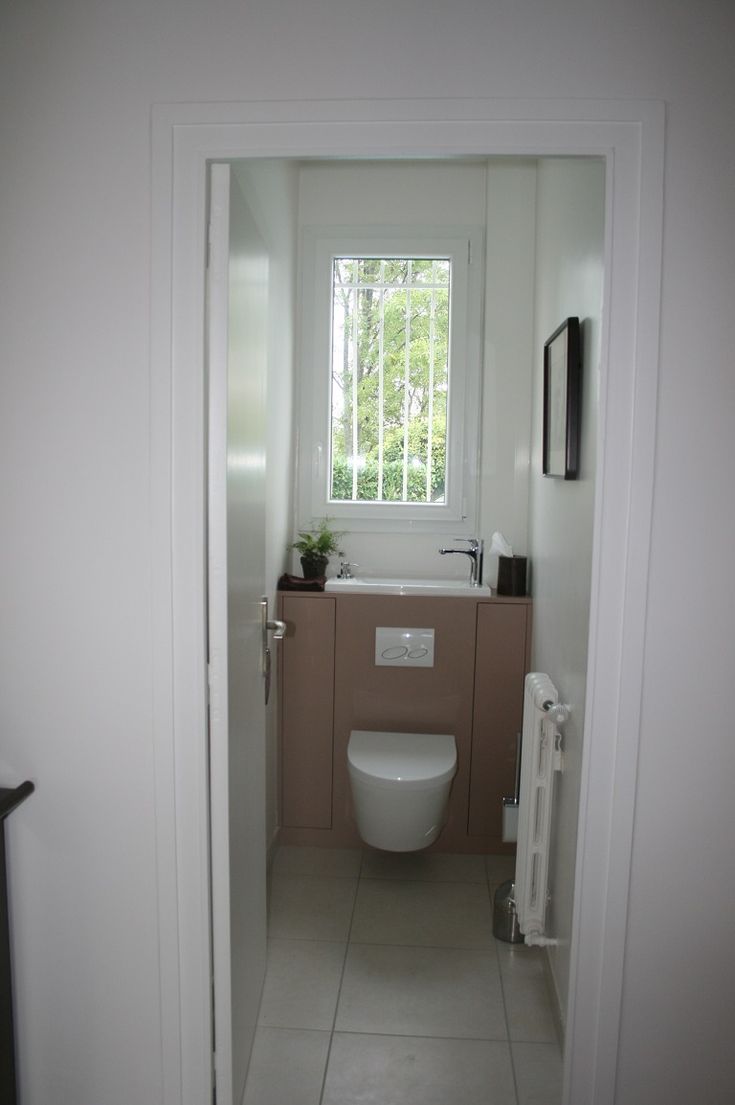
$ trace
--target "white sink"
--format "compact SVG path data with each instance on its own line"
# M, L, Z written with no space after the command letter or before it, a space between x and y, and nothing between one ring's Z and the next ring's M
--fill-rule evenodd
M326 581L326 592L361 594L448 596L486 598L491 597L491 589L488 585L472 586L467 581L451 579L416 579L392 577L356 577L351 579L331 578Z

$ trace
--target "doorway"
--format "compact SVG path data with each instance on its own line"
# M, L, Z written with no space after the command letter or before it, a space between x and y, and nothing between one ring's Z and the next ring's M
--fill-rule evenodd
M207 105L159 110L154 127L154 204L153 449L157 584L156 632L157 642L157 783L161 919L178 938L164 949L162 968L163 1019L169 1079L166 1102L200 1102L207 1092L211 1052L206 925L205 773L200 740L206 720L203 651L202 509L201 322L193 305L201 301L206 163L213 157L408 155L581 153L605 157L608 168L608 313L603 344L603 389L601 409L608 452L601 458L596 511L587 732L592 734L583 777L565 1090L567 1102L610 1101L613 1087L635 771L657 356L656 337L662 118L656 104L599 105L459 103L383 104L377 105ZM601 962L601 972L579 970L580 962Z

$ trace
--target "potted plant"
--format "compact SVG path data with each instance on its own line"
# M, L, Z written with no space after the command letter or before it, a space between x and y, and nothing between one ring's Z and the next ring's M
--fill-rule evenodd
M290 547L299 551L304 578L309 579L317 578L325 575L330 555L336 553L340 553L339 540L343 535L330 529L328 523L329 519L323 518L313 530L306 532L299 532L298 539Z

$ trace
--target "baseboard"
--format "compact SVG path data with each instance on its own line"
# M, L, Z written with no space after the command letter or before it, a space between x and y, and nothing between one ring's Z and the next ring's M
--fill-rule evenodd
M266 895L267 907L270 908L271 887L273 866L280 839L280 827L277 826L267 847L266 854Z
M562 1005L550 959L549 948L544 948L543 962L545 978L550 1000L553 1018L559 1041L560 1047L563 1053L565 1038L565 1019Z
M279 826L277 826L274 831L271 839L267 847L266 857L267 871L269 878L271 872L275 856L280 840L281 830Z

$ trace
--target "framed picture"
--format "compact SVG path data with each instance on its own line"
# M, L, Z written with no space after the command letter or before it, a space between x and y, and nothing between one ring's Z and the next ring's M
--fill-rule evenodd
M565 320L544 344L543 458L542 465L543 475L571 480L577 478L579 459L581 362L580 327L579 317L570 317Z

